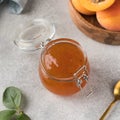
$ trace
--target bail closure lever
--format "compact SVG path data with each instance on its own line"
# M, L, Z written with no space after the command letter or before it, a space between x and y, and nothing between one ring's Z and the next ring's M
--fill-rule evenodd
M74 76L73 74L77 87L81 89L82 89L82 85L83 81L89 82L88 81L88 73L86 65L83 65L75 74L74 72Z

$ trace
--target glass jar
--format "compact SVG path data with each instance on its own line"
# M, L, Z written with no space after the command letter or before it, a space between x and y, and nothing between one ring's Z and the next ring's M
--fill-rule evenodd
M50 91L56 94L65 96L74 94L75 93L81 90L86 84L88 80L89 72L89 65L87 57L84 51L79 43L74 40L66 38L64 38L53 40L52 39L55 33L55 29L54 24L44 19L36 19L24 25L22 25L23 27L17 32L19 33L17 38L16 38L14 42L21 50L29 52L41 49L40 57L39 70L40 79L45 87Z
M66 38L60 38L62 39L57 39L49 42L43 49L40 56L39 72L40 78L44 86L50 91L56 94L66 96L71 95L81 90L86 84L88 80L89 70L89 65L87 57L80 44L77 42L73 40Z

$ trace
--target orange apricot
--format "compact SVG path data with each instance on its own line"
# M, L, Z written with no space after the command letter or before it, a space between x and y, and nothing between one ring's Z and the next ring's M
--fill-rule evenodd
M116 0L114 4L110 7L109 8L102 11L100 11L96 13L96 17L101 26L109 30L114 31L120 31L120 0Z
M116 0L79 0L80 4L81 4L87 9L91 11L100 11L110 7L115 1Z
M76 10L81 13L86 15L90 15L95 14L95 12L88 10L84 7L83 6L80 2L79 0L72 0L72 3Z

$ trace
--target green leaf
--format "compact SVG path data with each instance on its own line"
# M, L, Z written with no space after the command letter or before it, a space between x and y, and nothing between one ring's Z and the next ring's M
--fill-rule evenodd
M16 112L15 110L3 110L5 111L0 111L0 120L11 120L14 115Z
M25 113L21 113L23 114L17 116L17 120L31 120Z
M12 109L18 109L20 107L22 94L21 93L21 92L18 88L14 87L10 87L6 88L6 89L3 94L3 103L7 108Z

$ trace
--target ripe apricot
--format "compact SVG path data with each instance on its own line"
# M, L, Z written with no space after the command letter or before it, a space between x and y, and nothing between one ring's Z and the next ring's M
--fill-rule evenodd
M116 0L114 4L109 8L105 10L97 12L96 15L97 19L100 24L100 25L109 30L116 31L120 31L120 0Z
M80 4L86 8L87 9L91 11L100 11L110 7L115 1L116 0L79 0Z
M72 0L72 3L76 10L81 13L86 15L90 15L95 14L95 12L88 10L84 7L83 6L80 2L79 0Z

